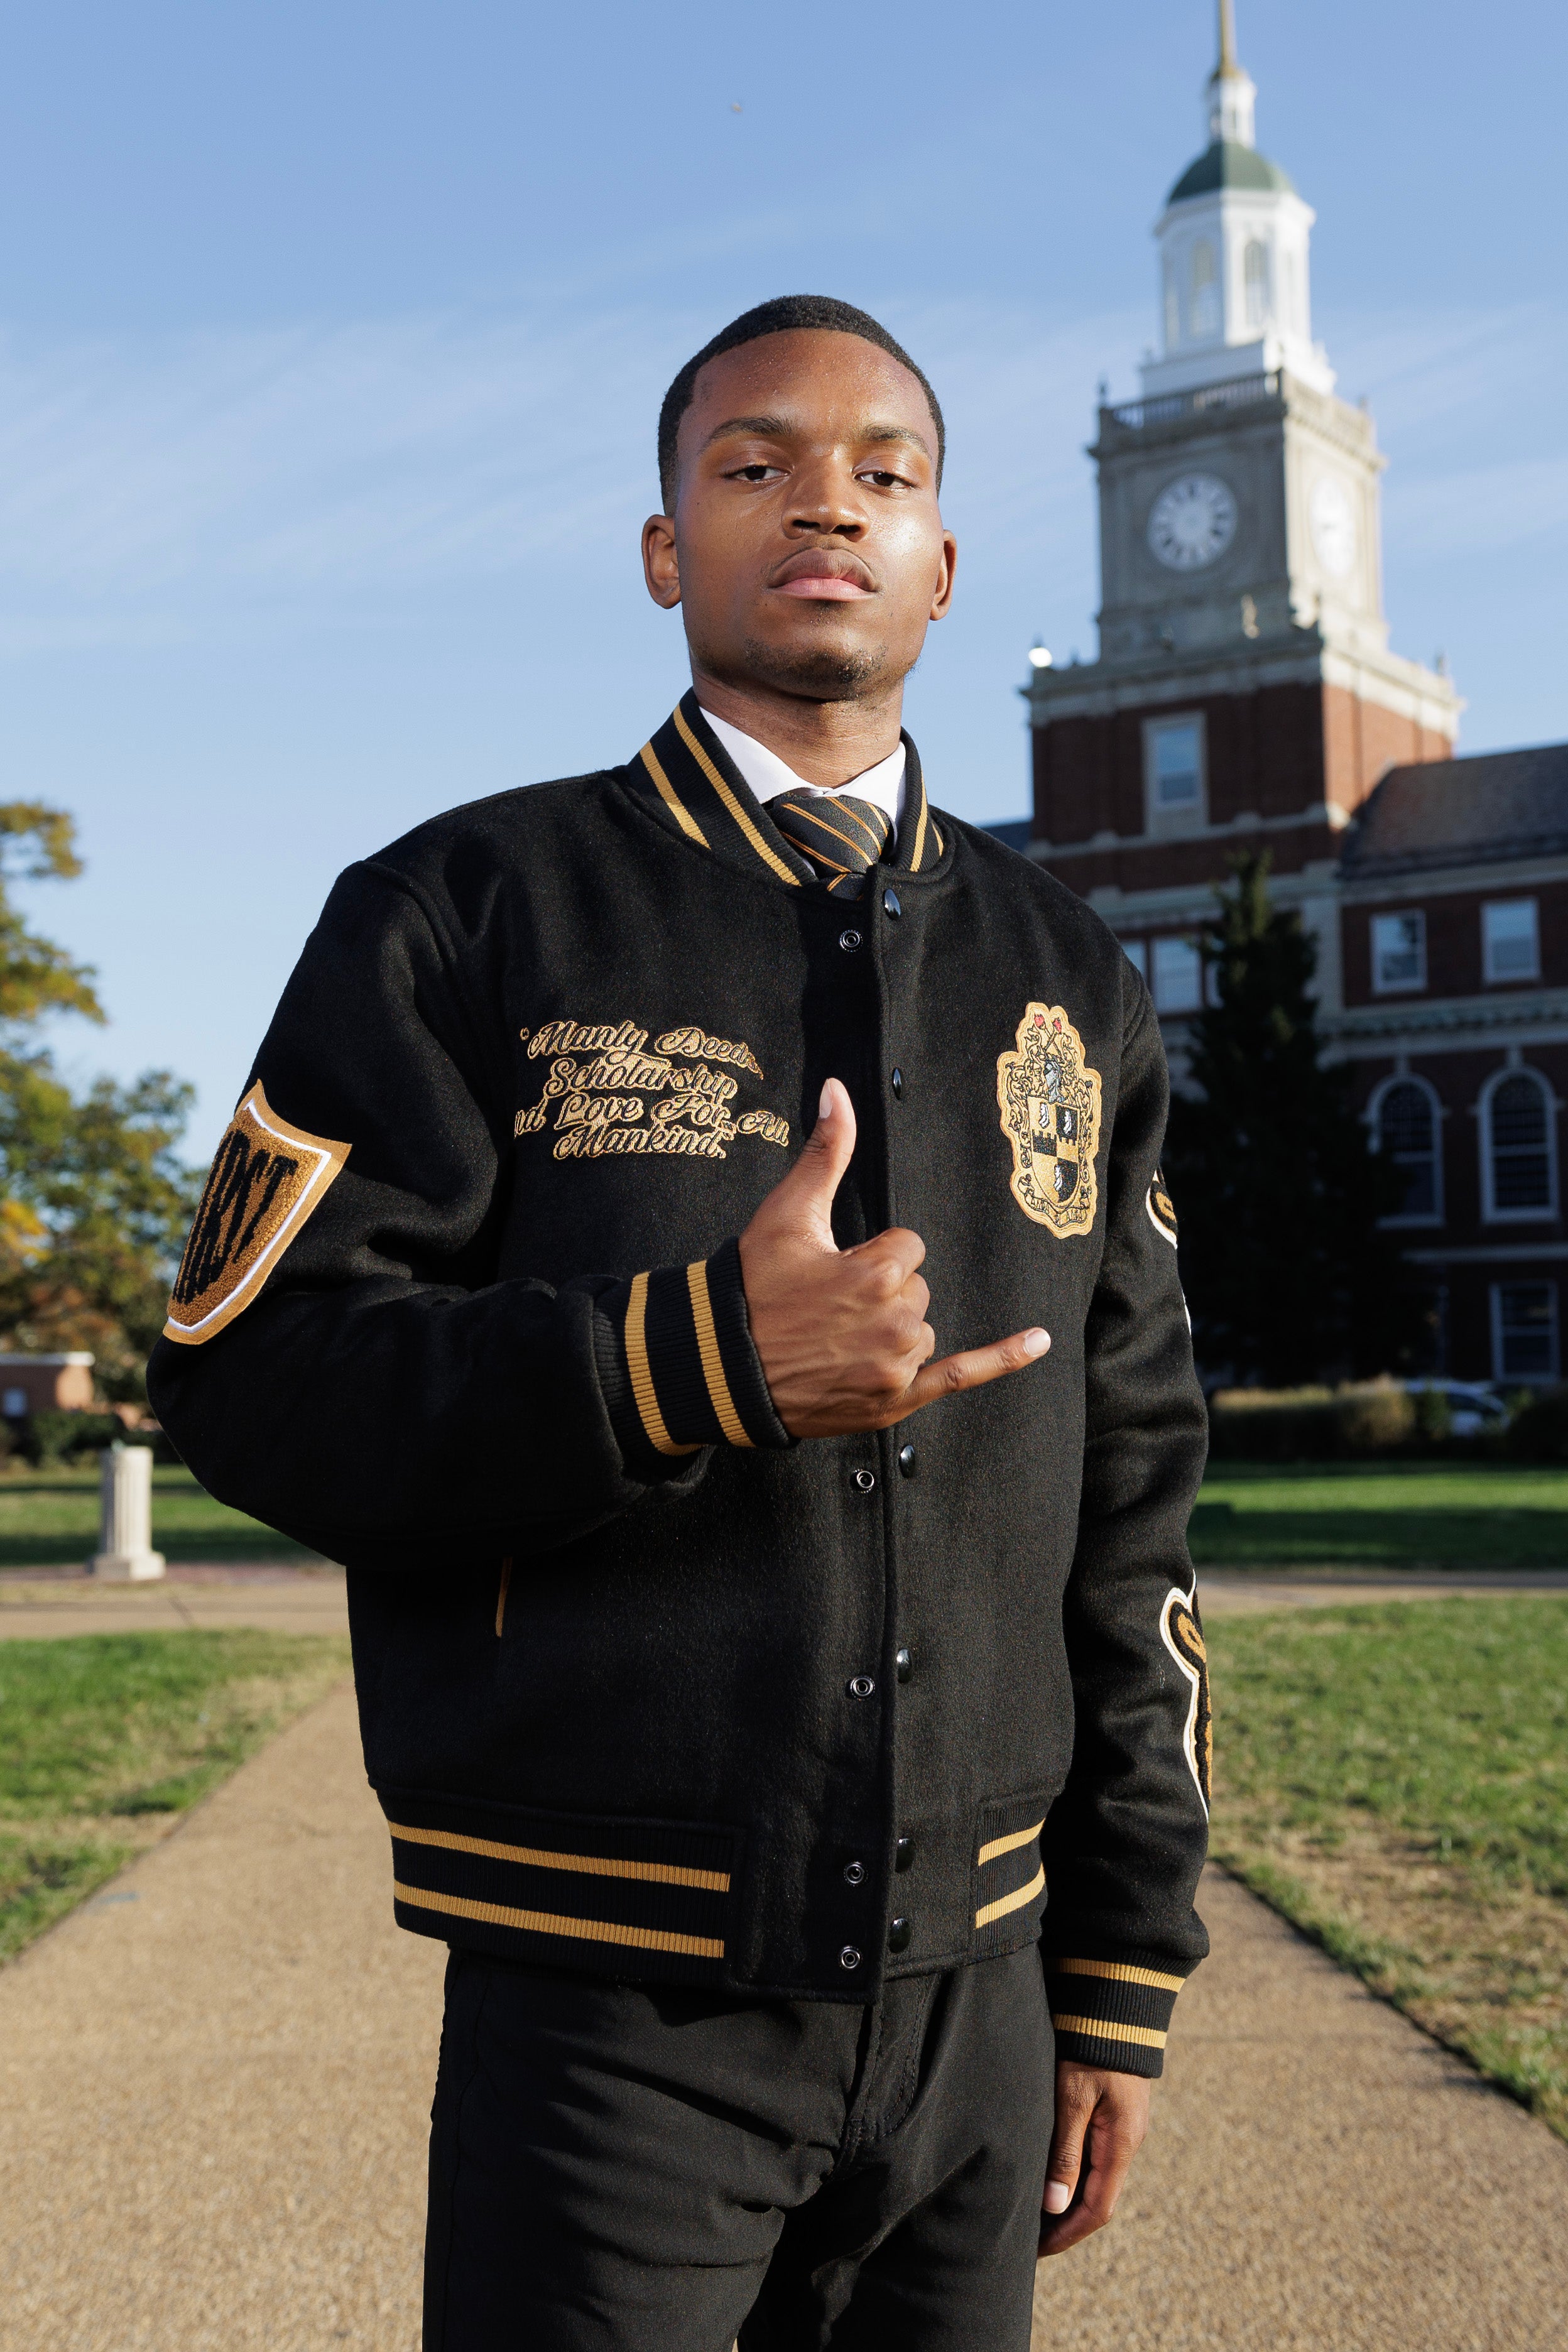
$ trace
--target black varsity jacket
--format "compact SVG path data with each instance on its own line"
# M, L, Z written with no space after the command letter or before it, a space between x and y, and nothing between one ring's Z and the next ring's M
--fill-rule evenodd
M287 988L209 1179L149 1377L156 1412L212 1492L345 1563L365 1760L391 1826L396 1917L416 1932L552 1965L772 1996L868 2000L880 1981L1012 1950L1042 1934L1059 2049L1089 2062L1156 2074L1176 1990L1207 1945L1192 1903L1205 1842L1209 1725L1205 1671L1184 1532L1205 1449L1170 1210L1158 1174L1168 1079L1149 995L1103 922L1039 867L928 804L913 745L896 851L857 899L829 889L775 829L688 698L626 767L505 793L433 821L342 877ZM1053 1343L1042 1362L875 1434L793 1444L775 1414L750 1336L735 1237L792 1160L830 1074L848 1086L859 1135L834 1220L842 1245L898 1222L921 1234L941 1352L1043 1323Z

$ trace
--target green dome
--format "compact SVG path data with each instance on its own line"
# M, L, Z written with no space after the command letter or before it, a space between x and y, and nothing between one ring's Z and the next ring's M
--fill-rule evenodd
M1170 205L1226 188L1295 193L1289 176L1254 148L1229 141L1218 141L1192 163L1172 189L1165 202Z

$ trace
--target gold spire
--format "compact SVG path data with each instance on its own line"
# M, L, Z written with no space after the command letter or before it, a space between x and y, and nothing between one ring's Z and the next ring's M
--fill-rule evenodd
M1237 72L1234 16L1234 0L1219 0L1219 57L1215 71L1216 79L1234 75Z

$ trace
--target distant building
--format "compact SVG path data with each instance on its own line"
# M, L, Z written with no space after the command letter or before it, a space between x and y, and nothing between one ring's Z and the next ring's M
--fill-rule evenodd
M16 1420L45 1410L88 1410L94 1404L93 1355L84 1352L31 1355L0 1354L0 1419Z
M1448 676L1392 652L1381 604L1379 454L1370 415L1337 397L1326 352L1310 336L1308 205L1254 143L1255 87L1237 60L1229 0L1220 0L1220 58L1205 92L1209 144L1173 184L1157 225L1161 350L1144 362L1141 400L1100 407L1097 436L1102 589L1099 660L1058 668L1037 648L1028 686L1035 803L1026 850L1097 906L1150 982L1179 1074L1186 1017L1199 1008L1203 979L1194 934L1237 851L1268 852L1277 902L1297 908L1318 942L1321 1024L1333 1055L1354 1064L1358 1104L1407 1178L1399 1227L1435 1297L1436 1370L1513 1383L1553 1381L1562 1370L1559 1290L1568 1266L1559 1171L1558 1124L1568 1090L1568 745L1473 759L1454 757L1461 702Z

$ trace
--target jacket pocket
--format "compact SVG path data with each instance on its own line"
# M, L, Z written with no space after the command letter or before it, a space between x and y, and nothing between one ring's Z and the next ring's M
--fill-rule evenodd
M1038 1843L1051 1798L1045 1790L1034 1790L981 1806L977 1811L973 1880L974 1905L973 1926L975 1956L1013 1948L1037 1936L1047 1883Z

